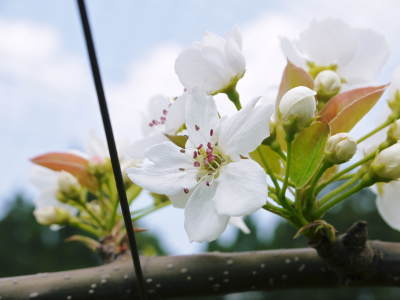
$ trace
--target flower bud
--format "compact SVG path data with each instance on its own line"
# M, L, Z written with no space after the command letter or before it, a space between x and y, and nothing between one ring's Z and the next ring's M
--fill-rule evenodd
M48 206L46 207L36 208L33 213L38 223L42 224L43 225L52 225L57 224L59 225L67 223L70 217L70 213L66 210L60 207L54 206Z
M330 137L327 142L326 151L327 159L334 164L338 164L343 163L351 159L355 153L357 148L357 144L355 140L354 140L346 133L339 133Z
M77 180L74 176L67 172L63 171L61 171L58 177L58 184L59 190L63 192L67 192L69 191L78 185L78 181Z
M374 160L371 165L371 169L375 176L384 181L392 180L400 178L400 144L399 142L383 150L379 153Z
M285 128L294 126L298 130L308 126L311 122L314 117L316 110L316 102L315 98L316 92L313 90L304 86L298 86L286 92L281 99L279 106L279 109Z
M400 140L400 120L398 120L392 124L389 128L387 134L387 140L390 142L395 143Z
M320 96L324 97L329 98L335 95L340 91L341 85L341 80L338 74L335 72L331 70L325 70L323 71L319 72L314 81L315 89Z

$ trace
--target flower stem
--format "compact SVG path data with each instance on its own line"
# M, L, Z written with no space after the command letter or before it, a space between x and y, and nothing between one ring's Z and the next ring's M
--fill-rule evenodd
M370 184L369 183L368 181L362 181L346 192L336 198L335 198L321 206L315 213L318 217L322 216L325 212L331 208L347 198L353 194L359 191Z
M376 128L370 132L359 139L358 138L357 143L360 143L365 140L372 136L389 125L395 121L395 118L391 117L388 118L388 119Z
M287 144L287 161L286 166L285 175L282 188L280 195L281 200L282 199L285 198L286 189L287 189L289 183L289 179L291 160L291 145L292 143L290 139Z
M341 177L355 168L374 158L376 154L374 153L372 153L366 156L362 159L339 172L332 177L327 181L318 186L316 190L315 195L318 195L319 192L331 183L335 181L339 178Z
M225 91L226 94L230 100L235 106L237 110L240 110L242 108L240 100L240 96L238 92L236 90L236 85L233 85L233 86Z
M357 174L352 178L335 189L331 191L322 197L319 201L320 204L322 205L329 201L331 198L339 194L355 183L360 177L361 175L359 174Z
M132 220L135 221L155 211L171 204L171 202L170 201L166 201L158 204L145 209L144 208L144 212L139 214L139 215L133 217Z

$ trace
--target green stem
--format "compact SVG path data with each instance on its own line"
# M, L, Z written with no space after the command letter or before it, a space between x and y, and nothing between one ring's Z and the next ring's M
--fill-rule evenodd
M357 174L352 178L335 189L331 191L322 197L319 201L320 204L322 205L329 201L330 199L339 194L355 183L360 177L361 175L359 174Z
M148 208L146 208L144 212L132 218L133 221L135 221L155 211L171 204L171 202L169 201L164 201L166 202L162 202L154 206L152 206Z
M142 188L134 184L131 186L126 190L128 202L130 204L139 196L142 190Z
M264 209L269 211L282 217L289 220L292 218L290 216L285 209L278 207L268 202L263 206Z
M239 110L242 108L240 100L240 96L238 92L236 90L236 85L233 85L233 86L225 91L225 93L233 104L234 104L237 110Z
M318 186L316 190L315 195L318 195L319 192L331 183L357 167L374 158L376 154L375 152L372 153L366 156L362 159L346 168L336 174L327 181Z
M286 189L287 189L289 181L290 168L291 162L291 145L292 143L290 139L287 144L287 161L286 166L285 175L282 188L280 195L281 200L282 199L285 198Z
M389 125L395 121L395 118L391 117L388 118L388 119L376 128L370 132L359 139L358 138L357 143L360 143L365 140L372 136Z
M105 225L103 224L96 214L94 214L92 210L86 205L86 191L85 191L81 193L80 198L80 202L79 204L86 213L94 220L97 225L103 229L106 229Z
M316 215L319 217L321 216L328 210L353 194L359 191L370 184L368 183L370 182L362 181L346 192L328 202L323 205L316 211Z
M69 220L69 225L83 230L92 234L96 236L97 237L102 237L103 235L102 231L97 230L88 225L81 222L78 219L74 218Z

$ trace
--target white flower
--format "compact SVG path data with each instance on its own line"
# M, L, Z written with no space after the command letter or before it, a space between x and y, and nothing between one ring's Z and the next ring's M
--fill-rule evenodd
M318 21L312 21L309 27L299 35L299 39L291 41L286 38L281 38L281 46L284 53L288 59L297 65L306 68L308 62L313 63L320 67L326 67L330 65L336 65L338 74L350 84L358 84L373 81L377 74L385 63L389 53L387 42L384 37L376 32L369 29L361 29L352 27L338 19L332 19L331 18Z
M56 206L45 206L47 207L36 208L33 213L38 223L42 224L43 225L60 225L65 224L68 220L70 216L70 213L66 210L60 207Z
M391 180L400 178L400 142L399 142L385 149L378 153L371 165L372 170L380 179Z
M34 165L32 171L30 178L33 185L37 188L39 192L38 196L33 199L36 208L40 208L49 206L60 205L64 207L71 207L60 203L57 199L57 194L61 189L66 190L73 185L78 184L76 178L70 174L64 171L55 171L39 166Z
M137 140L130 145L127 152L127 156L132 159L141 161L144 157L144 154L147 149L152 146L168 140L165 134L176 135L178 130L184 125L185 105L184 97L179 97L173 101L169 98L161 95L153 96L149 101L147 111L144 115L142 125L143 138Z
M343 163L351 159L355 153L357 149L357 142L346 133L339 133L332 136L328 139L326 147L326 151L327 159L331 161L332 163L337 164Z
M396 120L389 128L387 134L388 139L393 142L396 142L400 140L400 120Z
M314 81L314 88L318 93L320 95L326 96L330 97L336 95L339 91L341 87L341 80L339 76L336 72L329 70L324 70L324 71L319 72Z
M376 205L379 213L385 222L391 227L396 230L400 230L400 200L398 196L400 191L400 181L391 181L391 182L383 184L382 185L379 192L378 192Z
M304 127L308 125L315 116L316 108L315 91L303 86L298 86L287 91L283 96L279 104L279 109L283 121L286 122L296 121L296 125L300 127Z
M215 239L225 230L230 217L247 215L262 207L266 203L267 189L266 176L262 168L253 160L246 158L247 154L256 148L268 134L268 122L272 112L272 106L257 105L258 99L253 100L250 104L230 117L219 119L217 110L213 98L205 95L196 89L192 94L186 94L186 123L189 139L185 150L170 142L166 142L153 146L145 152L146 159L141 168L132 168L127 170L128 176L137 184L153 192L168 195L176 207L185 208L185 228L191 241L210 241Z
M245 60L242 51L242 42L241 35L236 27L224 38L212 33L206 33L201 42L197 42L180 54L176 60L175 65L175 70L183 86L189 90L193 88L198 87L210 94L214 94L224 91L235 84L244 75L245 69Z

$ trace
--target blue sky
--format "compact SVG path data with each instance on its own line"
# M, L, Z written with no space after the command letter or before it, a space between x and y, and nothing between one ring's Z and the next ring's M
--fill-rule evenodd
M199 39L204 31L212 31L222 34L238 24L242 31L246 57L248 61L248 72L238 87L246 99L266 93L278 83L284 64L284 58L279 49L278 36L294 37L314 18L339 17L355 26L370 27L385 35L391 48L392 55L379 78L381 82L388 81L394 68L400 64L400 44L398 40L398 2L394 0L372 1L260 1L183 1L114 1L99 0L87 2L105 86L114 124L118 138L136 139L140 135L139 122L148 98L157 93L177 95L183 90L173 71L174 59L182 48ZM90 130L102 131L94 90L90 77L80 25L74 1L56 1L52 0L20 1L7 0L0 3L0 105L0 129L2 133L2 146L0 150L0 164L2 168L0 184L0 203L16 190L21 189L31 193L28 183L30 166L28 158L47 151L81 147ZM181 211L170 208L148 219L148 223L160 234L166 234L166 242L173 253L188 253L199 248L189 243L184 235ZM370 118L381 118L382 111L376 110ZM270 218L265 218L259 225L269 227ZM165 230L167 222L169 231Z

